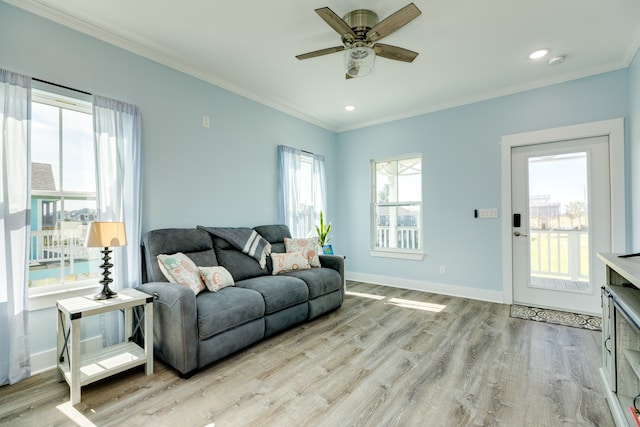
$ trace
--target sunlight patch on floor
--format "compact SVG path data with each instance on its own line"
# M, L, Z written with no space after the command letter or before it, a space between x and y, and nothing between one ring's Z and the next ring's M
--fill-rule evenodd
M397 298L392 298L385 304L389 304L401 307L425 311L440 312L446 308L446 305L437 304L412 300L409 300Z
M81 413L75 409L71 403L71 401L68 401L65 403L57 406L56 408L69 418L73 422L82 427L97 427L89 420Z
M372 294L355 292L350 291L346 291L345 293L346 295L355 296L359 297L372 299L377 300L382 300L386 298L385 296L376 295Z

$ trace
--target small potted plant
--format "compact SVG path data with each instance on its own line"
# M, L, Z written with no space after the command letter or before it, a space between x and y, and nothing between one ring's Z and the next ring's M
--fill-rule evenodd
M319 225L316 225L316 231L318 238L318 244L322 247L326 246L329 239L328 235L331 229L331 223L326 224L323 217L323 213L324 212L320 211L319 220Z

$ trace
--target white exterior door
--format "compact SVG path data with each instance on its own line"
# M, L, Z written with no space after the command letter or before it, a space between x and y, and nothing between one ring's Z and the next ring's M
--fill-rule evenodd
M605 281L605 266L596 259L596 252L612 252L610 156L609 136L601 136L565 141L520 146L511 148L511 218L513 303L584 313L600 313L600 287Z

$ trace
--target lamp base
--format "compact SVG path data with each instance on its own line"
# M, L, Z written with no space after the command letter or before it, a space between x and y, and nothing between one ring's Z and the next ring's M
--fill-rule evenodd
M109 269L114 266L110 262L110 255L111 251L109 247L105 247L102 251L103 255L103 264L99 267L103 269L103 279L99 282L103 287L101 292L93 296L95 300L104 300L116 297L117 293L113 291L109 288L109 284L113 281L110 277L110 273Z
M118 295L117 292L112 291L108 286L109 285L104 285L102 291L92 297L96 300L104 300L116 297Z

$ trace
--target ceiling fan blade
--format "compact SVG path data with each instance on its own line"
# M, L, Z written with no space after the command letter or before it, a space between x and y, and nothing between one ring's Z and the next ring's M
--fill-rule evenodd
M374 42L393 33L414 19L421 14L421 11L416 7L414 3L410 3L410 4L402 8L381 21L368 31L366 35L367 39L371 42Z
M315 12L330 26L344 38L345 36L349 36L355 39L356 35L352 28L341 18L336 14L328 7L322 7L324 8L315 9Z
M376 43L373 48L375 52L378 56L390 59L395 60L406 62L412 62L418 55L418 53L410 50L395 46L380 43Z
M296 55L296 58L300 60L307 59L315 57L333 53L341 51L345 49L345 47L343 46L335 46L337 47L333 47L310 52L304 54Z

